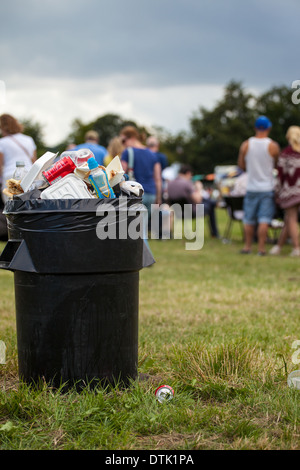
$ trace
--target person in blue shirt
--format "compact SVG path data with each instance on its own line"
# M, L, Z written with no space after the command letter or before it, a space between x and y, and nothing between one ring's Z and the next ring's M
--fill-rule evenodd
M161 204L161 191L162 187L161 180L161 168L157 156L144 145L142 144L140 135L137 129L133 126L125 126L120 133L121 142L125 148L121 156L121 162L125 173L129 173L130 169L128 163L130 161L129 156L129 150L133 155L133 171L134 179L143 186L144 192L142 201L148 212L148 231L151 226L151 208L152 204ZM144 237L146 245L151 253L151 250L148 243L146 225L144 225Z
M128 164L129 158L128 147L132 148L134 157L133 171L135 180L143 186L144 192L143 199L143 203L147 208L149 216L151 214L151 204L161 204L161 191L162 187L161 180L161 167L157 156L144 145L142 143L138 130L133 126L126 126L121 130L120 135L121 141L125 148L121 156L121 160L123 168L126 174L128 171Z
M161 167L161 171L162 173L164 169L168 167L168 161L167 156L163 153L159 151L160 144L158 139L154 136L149 136L146 141L147 148L153 152L154 152L157 157ZM167 183L163 177L162 175L162 199L164 199L164 194L166 193L167 189Z
M90 130L86 132L85 137L85 143L80 144L76 146L71 150L76 150L86 148L92 151L98 164L103 166L104 164L104 157L108 154L107 149L103 146L99 144L99 133L93 130Z

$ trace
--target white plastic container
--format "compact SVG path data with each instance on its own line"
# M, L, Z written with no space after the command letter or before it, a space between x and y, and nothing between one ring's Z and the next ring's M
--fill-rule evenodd
M28 172L22 180L20 184L24 192L28 191L31 187L36 181L43 180L42 176L42 172L46 170L51 166L58 154L55 154L51 152L46 152L45 154L36 160Z
M86 184L79 178L73 174L69 174L57 182L45 189L41 194L41 199L88 199L93 198L92 194L88 191Z

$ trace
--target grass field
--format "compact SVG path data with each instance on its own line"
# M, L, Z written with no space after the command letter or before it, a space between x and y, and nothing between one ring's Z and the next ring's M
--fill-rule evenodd
M299 305L300 260L288 257L290 247L286 246L279 257L248 255L240 255L241 242L239 228L235 226L232 242L227 245L206 235L203 250L186 252L183 240L149 241L157 262L154 266L143 270L140 275L139 356L139 373L146 374L147 379L134 382L129 389L86 390L79 394L74 391L64 394L45 388L36 391L18 382L13 284L13 273L0 271L1 292L0 315L0 337L7 345L6 364L0 365L0 449L82 450L101 449L201 450L206 449L257 450L300 449L300 392L287 387L287 374L299 366L292 360L294 340L300 340ZM175 389L174 399L167 403L158 403L155 398L156 386L167 383ZM224 227L224 211L218 210L219 223Z

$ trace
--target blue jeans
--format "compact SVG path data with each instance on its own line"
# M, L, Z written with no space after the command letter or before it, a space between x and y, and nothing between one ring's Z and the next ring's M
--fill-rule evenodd
M244 223L248 225L254 225L257 223L265 223L270 224L274 216L275 210L275 206L274 195L273 191L263 192L254 192L248 191L245 196L244 201Z
M204 216L208 215L210 228L211 236L216 237L220 236L219 235L216 218L215 211L216 202L212 200L204 198L202 202L204 205Z

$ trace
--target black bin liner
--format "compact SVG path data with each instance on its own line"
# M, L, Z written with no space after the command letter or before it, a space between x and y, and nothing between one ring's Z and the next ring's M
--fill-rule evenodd
M121 383L127 387L137 376L138 348L139 274L142 268L153 264L154 260L141 236L134 239L124 236L124 228L138 222L145 209L140 198L120 198L112 200L90 199L45 200L39 199L24 200L20 197L7 201L4 212L7 218L9 239L0 257L0 268L14 271L15 298L19 376L24 382L37 384L42 381L59 388L63 383L66 389L74 385L78 388L99 383ZM98 239L97 232L98 223L111 228L115 225L116 238ZM107 203L113 208L114 218L107 219ZM123 232L121 239L118 229L122 222Z

